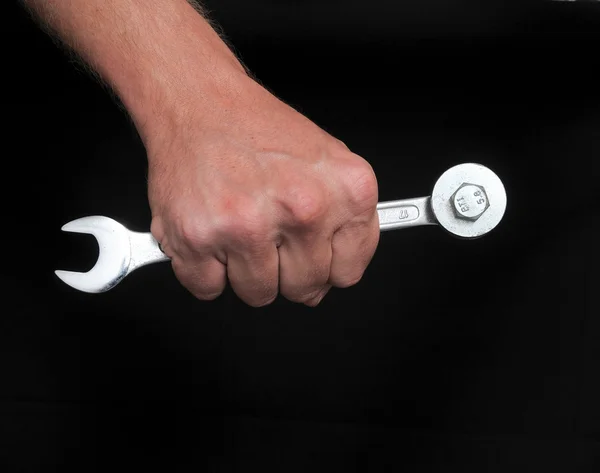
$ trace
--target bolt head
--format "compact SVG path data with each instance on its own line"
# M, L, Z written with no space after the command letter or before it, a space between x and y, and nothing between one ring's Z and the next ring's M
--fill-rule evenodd
M463 183L450 199L454 211L457 218L466 220L475 221L480 218L489 207L489 201L484 188L478 185L469 183Z

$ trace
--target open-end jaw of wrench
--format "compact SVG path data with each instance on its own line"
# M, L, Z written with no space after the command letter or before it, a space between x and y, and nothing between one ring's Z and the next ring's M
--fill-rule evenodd
M381 231L391 230L424 225L438 225L454 236L466 239L478 238L489 232L499 224L505 213L507 201L505 189L499 177L487 167L474 163L465 163L452 167L442 174L435 184L431 196L378 203L377 209ZM151 234L131 231L113 219L103 216L88 216L71 221L62 227L63 231L95 235L99 246L99 257L93 268L87 272L55 271L56 275L64 282L77 290L89 293L99 293L109 291L134 270L150 264L169 260Z

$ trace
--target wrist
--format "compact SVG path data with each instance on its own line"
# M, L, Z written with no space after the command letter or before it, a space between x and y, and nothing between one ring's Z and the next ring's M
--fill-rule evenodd
M94 65L109 82L131 116L140 135L147 147L155 137L171 130L176 130L185 125L191 114L211 113L216 97L224 95L227 91L235 88L238 81L248 79L245 69L232 52L204 18L185 1L179 2L165 2L165 7L157 12L156 8L147 10L148 18L138 18L133 24L130 32L123 32L121 47L106 48L108 54L100 54ZM145 15L146 11L140 6L139 16Z

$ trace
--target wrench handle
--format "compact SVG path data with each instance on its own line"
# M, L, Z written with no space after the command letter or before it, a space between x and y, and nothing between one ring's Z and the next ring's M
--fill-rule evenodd
M164 254L158 242L150 232L144 233L134 232L130 232L129 238L131 247L131 259L128 273L129 272L146 265L165 261L170 261L170 258Z
M434 225L438 223L433 214L431 207L431 196L418 198L383 202L377 203L377 209L379 220L380 230L385 231L424 225Z

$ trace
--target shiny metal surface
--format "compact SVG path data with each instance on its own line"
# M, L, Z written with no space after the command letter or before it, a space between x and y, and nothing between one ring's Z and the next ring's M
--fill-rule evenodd
M423 225L435 225L437 223L431 209L431 197L422 197L420 198L383 202L377 205L377 210L379 218L380 230L384 231Z
M377 206L380 230L384 231L426 225L439 225L453 235L463 238L477 238L492 230L501 220L505 212L507 199L503 184L495 173L480 164L466 163L449 168L437 181L430 197L381 202ZM88 273L58 270L54 273L64 282L77 290L90 293L106 292L114 287L131 272L145 265L169 260L150 233L133 232L111 218L103 216L90 216L73 220L62 227L62 231L91 234L96 237L99 247L99 259Z
M432 194L431 207L437 222L448 232L458 237L470 239L481 237L495 228L503 218L507 204L506 192L501 180L495 173L485 166L475 163L464 163L450 168L440 176L434 187ZM467 203L462 210L456 209L455 197L458 203ZM478 190L484 190L484 195L475 195ZM485 202L477 202L483 198ZM466 200L458 201L461 197Z
M455 192L452 198L453 209L457 218L475 221L489 208L489 200L484 188L477 185L465 183Z
M61 270L54 271L56 275L64 282L77 290L89 293L99 293L108 291L118 284L122 279L136 269L149 264L164 261L169 259L159 248L158 244L150 233L140 233L131 231L118 222L108 217L102 216L89 216L71 221L63 226L62 230L66 232L84 233L94 235L98 243L99 249L99 257L93 268L86 273Z

